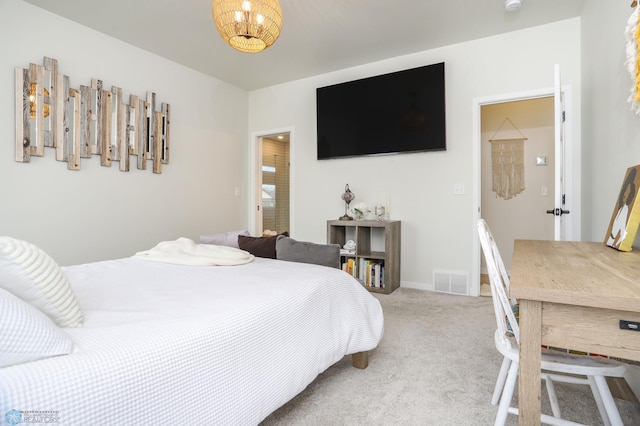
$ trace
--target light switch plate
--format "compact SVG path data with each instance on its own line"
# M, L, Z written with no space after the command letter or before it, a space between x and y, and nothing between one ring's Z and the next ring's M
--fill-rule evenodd
M454 185L454 195L464 195L465 193L465 185L460 183Z

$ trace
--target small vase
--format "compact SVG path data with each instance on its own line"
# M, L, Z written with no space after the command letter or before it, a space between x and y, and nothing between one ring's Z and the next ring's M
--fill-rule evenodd
M362 221L364 218L364 216L362 212L357 212L356 210L355 215L355 220L360 221Z

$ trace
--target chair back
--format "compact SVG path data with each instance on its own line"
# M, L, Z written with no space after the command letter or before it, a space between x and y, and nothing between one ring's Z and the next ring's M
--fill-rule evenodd
M481 245L487 266L497 325L501 336L505 336L510 330L519 344L519 327L515 316L513 307L518 302L509 299L508 294L510 282L508 275L495 241L487 224L484 219L479 219L477 226Z

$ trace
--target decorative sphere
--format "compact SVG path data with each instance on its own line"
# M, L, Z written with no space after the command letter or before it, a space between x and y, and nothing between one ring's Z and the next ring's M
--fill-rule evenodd
M348 204L355 198L355 194L354 193L350 191L348 184L347 184L345 188L345 192L341 195L342 200L343 200Z

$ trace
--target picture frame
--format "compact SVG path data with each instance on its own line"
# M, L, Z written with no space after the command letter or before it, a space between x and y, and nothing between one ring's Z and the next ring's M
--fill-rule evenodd
M627 168L623 181L621 189L617 198L605 238L604 244L620 251L631 252L640 222L640 202L637 195L640 191L640 165Z

